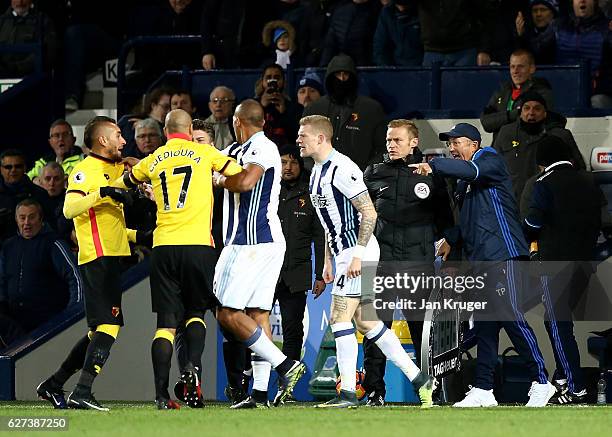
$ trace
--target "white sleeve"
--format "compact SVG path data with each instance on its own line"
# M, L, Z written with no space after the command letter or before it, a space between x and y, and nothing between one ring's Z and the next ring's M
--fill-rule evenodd
M363 172L354 164L351 166L339 166L336 171L336 173L333 178L332 184L345 196L350 200L366 191L367 193L367 188L363 179Z
M265 170L275 166L275 151L271 149L269 144L252 144L248 149L242 156L242 161L243 167L250 163L259 165Z

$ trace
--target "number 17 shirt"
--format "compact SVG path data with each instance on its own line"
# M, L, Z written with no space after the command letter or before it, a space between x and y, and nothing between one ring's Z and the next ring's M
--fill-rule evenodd
M142 160L132 168L130 176L133 182L138 183L150 181L153 187L157 209L157 226L154 232L154 247L168 245L202 245L215 246L211 233L213 197L212 188L212 171L215 170L228 176L239 173L243 169L235 161L208 144L200 144L190 141L188 136L183 134L171 134L167 143Z

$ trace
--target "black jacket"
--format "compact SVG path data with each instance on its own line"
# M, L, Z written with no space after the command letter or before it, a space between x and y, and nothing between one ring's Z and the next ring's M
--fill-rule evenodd
M512 179L513 188L516 200L520 202L526 182L529 178L539 173L536 160L537 143L547 135L557 136L569 146L572 152L573 161L579 169L585 169L585 163L571 132L565 128L566 118L554 112L548 112L547 119L539 126L530 126L519 119L512 123L502 127L492 147L502 155Z
M486 132L494 133L494 140L496 135L502 127L517 120L519 116L520 109L516 107L516 100L512 101L512 95L513 85L512 81L507 81L492 95L480 118L483 127ZM522 85L521 94L531 90L540 94L546 101L548 110L553 109L553 96L551 86L547 80L543 78L534 77Z
M320 278L322 274L324 259L324 232L310 199L307 181L300 180L296 185L291 185L284 181L281 182L281 188L278 212L286 242L286 248L285 257L279 278L288 286L291 292L303 292L312 288L312 253L311 246L314 241L315 257L315 275Z
M75 258L68 248L66 243L62 240L45 224L39 234L30 240L17 235L6 241L0 253L0 301L8 304L9 314L27 330L31 330L68 306L83 302L82 285Z
M593 254L601 226L601 208L605 201L601 190L595 183L591 174L578 169L567 163L560 163L547 168L534 184L533 192L525 222L528 238L537 239L540 258L545 261L588 261L593 259Z
M452 214L445 184L442 179L416 175L404 160L387 161L368 166L364 173L364 180L374 204L378 217L374 233L379 244L381 261L424 261L434 263L434 242L446 228L453 226Z
M489 53L491 49L491 36L494 32L496 8L496 2L491 0L418 0L419 16L421 24L421 33L425 51L447 53L475 47L480 51Z
M347 55L338 55L329 63L326 73L325 83L328 94L324 96L304 109L303 116L314 115L323 115L329 118L333 126L334 135L332 139L333 148L346 155L363 171L369 163L380 161L385 150L386 122L386 116L380 103L369 97L357 95L357 73L353 61ZM336 90L334 76L337 71L349 71L351 76L349 83L352 88L345 99L340 99Z

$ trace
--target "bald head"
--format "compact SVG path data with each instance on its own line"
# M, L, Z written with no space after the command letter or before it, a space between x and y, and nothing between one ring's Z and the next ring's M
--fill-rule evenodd
M192 119L188 112L181 109L176 109L169 112L166 117L165 122L165 129L167 134L180 133L191 135L191 129Z
M238 118L244 123L253 127L259 128L263 128L264 120L264 113L263 108L260 103L255 100L251 99L244 100L236 109L235 116Z

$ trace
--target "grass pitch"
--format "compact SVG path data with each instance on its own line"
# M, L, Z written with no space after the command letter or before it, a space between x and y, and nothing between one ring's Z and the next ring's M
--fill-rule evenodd
M315 410L312 404L299 404L266 410L229 410L228 404L209 403L203 410L193 410L185 407L177 411L157 411L152 403L102 402L112 410L106 413L93 411L53 410L48 403L36 402L0 402L0 418L6 424L6 417L61 417L69 419L69 430L60 432L44 431L43 435L73 436L189 436L193 435L229 437L234 436L251 437L270 436L279 437L308 436L356 437L369 436L379 437L388 436L451 436L455 437L466 436L513 436L569 436L576 437L609 436L612 429L612 406L598 407L547 407L543 409L529 409L522 407L501 407L485 409L453 409L449 407L437 407L425 411L413 406L389 406L377 409L361 408L353 410ZM38 431L12 431L24 435L42 435Z

